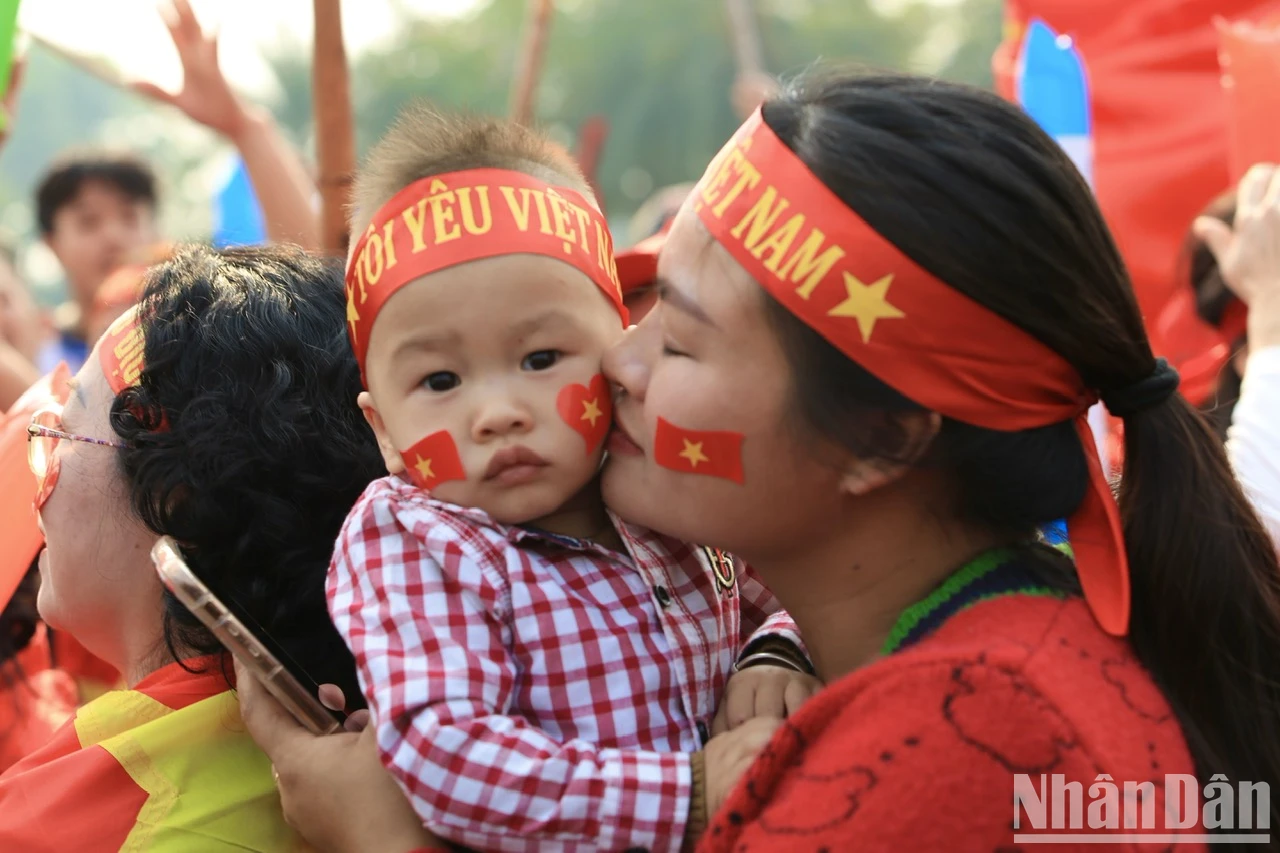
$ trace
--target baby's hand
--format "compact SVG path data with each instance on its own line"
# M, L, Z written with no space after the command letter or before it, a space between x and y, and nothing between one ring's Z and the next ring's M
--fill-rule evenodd
M823 687L823 683L816 677L781 666L761 664L738 671L730 676L711 730L713 736L737 728L749 720L762 717L780 720L793 715L803 703Z

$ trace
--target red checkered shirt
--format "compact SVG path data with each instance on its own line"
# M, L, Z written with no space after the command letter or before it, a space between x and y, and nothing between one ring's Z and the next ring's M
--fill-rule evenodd
M428 828L441 837L476 850L680 850L691 793L690 753L700 749L736 656L746 643L768 632L798 642L793 626L762 583L737 561L717 575L709 552L612 519L629 551L625 556L589 542L496 523L485 512L436 501L396 476L373 482L353 508L339 537L327 584L332 619L356 656L361 682L373 714L382 757Z

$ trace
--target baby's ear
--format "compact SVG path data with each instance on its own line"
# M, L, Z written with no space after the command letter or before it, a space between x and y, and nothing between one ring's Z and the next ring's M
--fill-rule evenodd
M363 391L358 395L357 403L369 424L373 430L385 465L389 474L398 474L404 471L405 467L400 454L391 441L381 417L377 410L371 394L367 391Z

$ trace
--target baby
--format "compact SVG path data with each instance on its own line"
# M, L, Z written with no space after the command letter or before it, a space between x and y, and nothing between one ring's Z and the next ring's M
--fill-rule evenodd
M506 122L443 116L420 107L401 116L357 175L347 287L349 335L368 389L359 398L391 474L371 485L354 507L339 538L328 582L331 614L356 656L383 758L429 831L467 848L507 850L678 850L705 822L707 779L720 772L702 749L729 677L747 661L792 665L786 677L814 684L793 628L768 591L733 558L631 526L607 512L597 477L611 427L611 396L599 363L626 323L609 230L576 166L560 149L530 130Z

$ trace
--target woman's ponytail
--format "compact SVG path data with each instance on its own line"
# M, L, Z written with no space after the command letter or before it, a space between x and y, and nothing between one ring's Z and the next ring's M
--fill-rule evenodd
M1125 467L1118 494L1133 586L1131 639L1136 652L1164 692L1179 719L1202 781L1223 773L1232 784L1280 780L1280 573L1275 546L1236 481L1221 441L1202 416L1178 395L1164 403L1125 417ZM1280 826L1280 811L1271 804L1271 825Z

